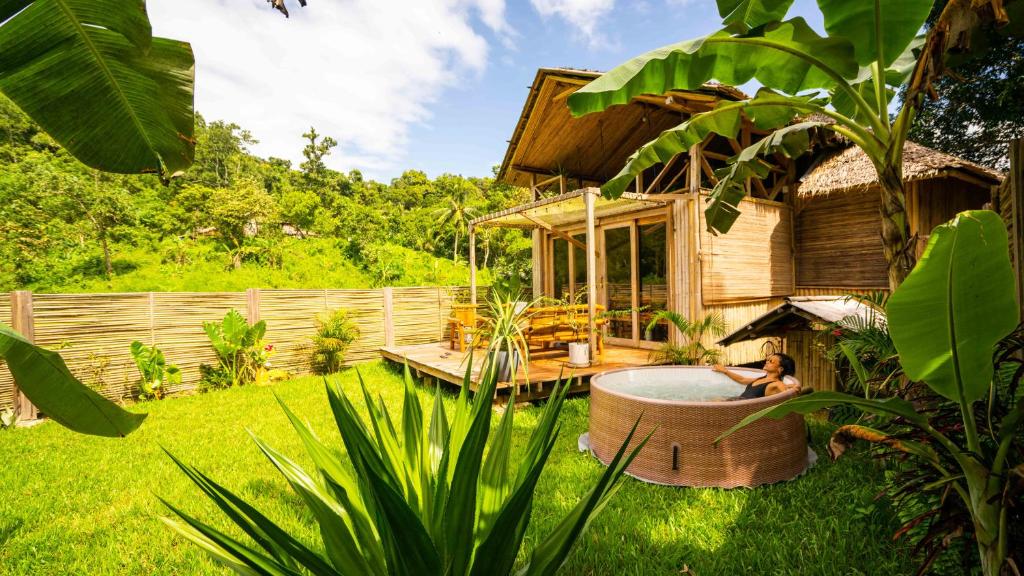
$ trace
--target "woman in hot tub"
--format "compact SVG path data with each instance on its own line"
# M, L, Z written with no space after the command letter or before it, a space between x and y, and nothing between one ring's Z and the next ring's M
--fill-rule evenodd
M794 389L799 391L800 383L790 384L783 381L784 376L793 376L795 372L795 361L788 355L781 353L776 353L768 357L763 368L766 374L760 377L744 377L729 370L724 366L719 364L712 367L712 371L724 374L736 382L746 386L744 390L736 399L747 399L773 395Z

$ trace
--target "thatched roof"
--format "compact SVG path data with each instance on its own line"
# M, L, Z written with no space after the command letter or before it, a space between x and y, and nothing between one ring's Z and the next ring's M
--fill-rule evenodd
M568 176L573 187L602 184L615 175L633 152L665 130L677 125L691 114L711 109L719 100L740 100L747 97L736 88L715 83L708 83L698 90L674 91L661 95L645 95L634 98L630 103L579 118L572 118L566 102L569 95L602 74L596 71L561 68L540 68L537 73L512 136L498 175L498 180L521 186L529 186L532 173L539 180L558 174Z
M865 190L878 184L877 173L872 163L861 149L854 145L844 149L824 154L799 181L798 196L804 198L841 192ZM905 182L943 177L957 177L981 185L996 185L1002 180L1002 175L996 171L930 148L908 141L905 146L903 157L903 177Z

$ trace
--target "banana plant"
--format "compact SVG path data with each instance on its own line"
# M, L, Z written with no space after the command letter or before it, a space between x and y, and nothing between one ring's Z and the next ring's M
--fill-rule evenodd
M809 130L833 131L862 149L877 171L881 193L882 236L891 290L896 288L914 266L914 253L907 219L902 170L903 147L923 93L914 89L890 117L894 91L912 81L919 84L936 57L940 63L944 54L933 54L934 37L919 61L926 38L917 36L933 4L932 0L878 0L874 2L854 2L847 0L818 0L827 34L821 37L800 17L785 19L793 0L716 0L724 28L706 36L658 48L629 60L589 83L568 98L568 106L575 116L598 112L642 94L662 94L674 89L696 90L711 79L737 86L755 80L765 86L752 98L736 102L721 101L713 110L696 114L637 150L618 174L601 187L604 195L617 198L640 173L656 164L665 163L713 133L730 138L737 136L745 120L770 134L741 152L720 170L705 213L710 231L725 234L739 215L739 204L746 194L745 179L766 177L769 168L762 158L779 153L793 159L809 148ZM964 2L952 0L947 12L959 14ZM828 120L791 123L795 118L812 115ZM936 25L932 30L943 31L949 26ZM1005 10L997 16L1007 19Z
M164 179L190 166L194 158L193 110L194 59L189 43L153 37L144 0L11 0L0 2L0 89L76 158L93 168L117 173L155 173Z
M851 406L867 413L898 418L921 432L922 441L904 440L881 430L844 426L843 434L889 445L915 457L920 465L934 469L942 479L931 488L950 487L970 513L983 574L997 576L1006 565L1009 554L1009 507L1013 505L1024 470L1024 397L1015 394L999 400L1008 404L1004 415L996 420L991 404L996 401L993 362L995 345L1015 328L1019 312L1014 293L1013 271L1008 256L1007 232L1000 217L992 211L967 211L934 230L918 265L885 306L890 330L905 375L915 381L923 381L931 391L960 407L957 435L941 431L926 412L902 398L868 399L835 392L816 392L755 413L724 434L720 439L763 417L779 418L792 413L807 413L841 404ZM988 410L976 410L979 401L989 402Z
M470 367L450 418L438 390L427 418L406 365L404 376L405 394L400 423L380 398L373 398L360 378L361 393L370 419L365 422L339 384L325 382L330 405L351 465L331 446L325 443L281 401L281 406L305 446L311 467L303 467L254 435L257 445L298 494L319 526L323 546L311 547L285 531L236 494L193 467L170 455L174 461L249 539L245 542L221 531L164 501L176 518L163 518L172 529L200 546L216 560L241 574L292 575L298 574L497 575L512 574L530 519L538 480L560 432L559 416L569 385L557 384L522 452L513 459L514 402L509 403L491 439L492 400L497 384L497 369L493 353L486 357L479 389L470 401ZM516 573L526 575L554 574L563 563L578 538L619 487L623 472L647 441L643 440L626 453L637 425L595 485L545 539L539 540L528 562Z

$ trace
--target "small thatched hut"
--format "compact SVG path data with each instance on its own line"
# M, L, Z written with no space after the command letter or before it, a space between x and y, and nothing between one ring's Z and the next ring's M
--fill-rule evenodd
M792 202L795 210L795 247L798 295L806 293L805 289L832 291L886 289L888 284L881 239L879 211L880 195L876 171L869 159L859 148L850 146L842 150L819 152L806 172L799 180ZM962 159L907 141L904 152L903 174L911 233L918 236L918 255L925 245L931 230L961 211L981 208L991 200L991 187L998 184L1001 178L999 173Z

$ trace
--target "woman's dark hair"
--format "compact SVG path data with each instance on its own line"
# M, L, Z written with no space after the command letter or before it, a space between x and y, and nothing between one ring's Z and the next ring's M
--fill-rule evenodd
M788 355L783 353L776 353L772 355L779 359L779 363L783 376L793 376L795 373L796 365L794 359Z

